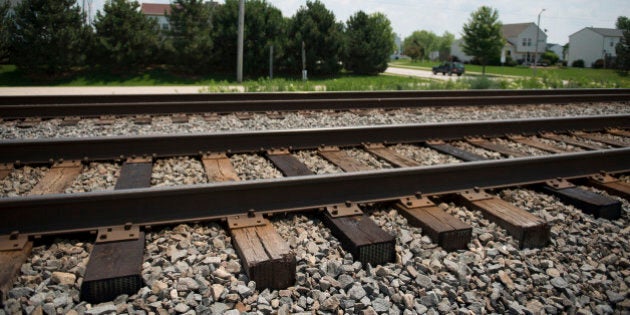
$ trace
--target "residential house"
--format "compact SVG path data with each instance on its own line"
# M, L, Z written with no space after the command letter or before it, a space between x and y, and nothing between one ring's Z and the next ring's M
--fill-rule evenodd
M144 3L141 3L141 12L146 16L156 19L161 30L166 31L170 30L170 24L166 15L171 13L171 9L170 4L145 3Z
M522 63L528 64L534 62L534 55L538 52L536 59L539 60L541 54L545 52L547 36L535 23L518 23L516 24L504 24L501 29L503 38L505 39L505 45L502 49L502 56L509 57L513 60ZM462 61L469 61L473 58L464 54L461 46L463 40L457 40L452 43L451 52L452 56L455 56ZM535 44L538 35L538 45Z
M616 47L623 35L622 31L617 29L587 27L569 36L569 43L568 64L570 65L577 60L583 60L586 67L591 67L598 59L607 60L616 57Z

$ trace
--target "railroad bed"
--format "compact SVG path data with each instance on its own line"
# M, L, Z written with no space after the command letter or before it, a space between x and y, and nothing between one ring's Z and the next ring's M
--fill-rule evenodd
M3 161L16 169L3 172L11 181L25 179L32 187L18 185L23 195L33 191L44 196L13 197L0 200L0 210L9 214L1 225L4 232L19 231L31 237L44 236L59 230L98 230L94 222L108 223L144 236L116 242L64 241L36 247L25 265L15 264L21 272L4 310L71 310L100 314L110 312L218 312L233 308L243 311L288 313L312 310L358 312L511 312L543 310L553 312L625 310L628 306L628 201L614 195L628 186L628 116L616 116L407 126L218 134L112 139L2 141ZM113 275L89 273L88 258L100 249L118 246L139 263L132 273L107 282ZM585 177L600 170L618 173L611 196ZM135 290L99 306L82 301L87 297L94 302L114 288ZM116 190L80 194L84 183L97 181L93 188ZM566 183L544 183L557 177L570 178L576 187L565 187ZM172 225L181 214L196 225ZM148 218L149 208L158 209L160 219ZM91 280L96 291L79 294ZM226 222L200 223L206 219L229 218ZM92 222L85 209L99 209ZM575 192L592 202L576 202ZM39 213L11 212L26 207ZM51 169L37 164L52 159ZM112 266L112 262L101 257L101 266ZM554 133L539 134L552 124ZM48 195L52 188L67 195ZM367 235L356 236L356 224ZM111 235L99 230L97 239ZM485 142L477 139L473 135L484 135ZM149 142L162 143L163 150ZM86 164L71 162L76 157ZM53 185L36 185L50 180ZM308 172L328 175L304 175Z

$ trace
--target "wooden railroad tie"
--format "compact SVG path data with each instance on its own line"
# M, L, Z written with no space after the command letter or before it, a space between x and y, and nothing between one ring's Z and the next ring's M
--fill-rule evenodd
M421 164L409 158L399 155L398 153L382 144L364 144L364 150L398 167L413 167L420 166Z
M605 173L601 173L590 177L588 179L589 184L599 189L604 190L610 194L614 195L630 200L630 184L624 182L610 175Z
M8 297L8 293L11 289L20 271L22 266L27 260L31 253L33 245L32 241L29 241L26 236L15 233L11 235L0 235L0 306L4 306L4 300Z
M100 116L99 119L94 122L95 125L100 126L108 125L112 125L115 123L115 119L117 119L113 116L109 116L103 115L104 116Z
M348 155L346 152L342 151L337 147L322 147L318 149L319 155L323 157L343 170L343 171L348 172L368 171L372 169L367 166L362 164L355 159Z
M427 234L433 241L445 250L449 251L461 249L466 249L472 237L472 227L458 219L450 215L438 207L430 200L426 197L409 197L400 199L396 206L400 212L408 221L410 225L422 228L422 232Z
M505 156L510 157L522 157L527 155L515 150L505 145L501 144L494 143L488 140L483 138L474 137L472 138L466 138L467 142L475 146L492 151L497 152Z
M304 164L290 153L289 150L279 149L281 150L270 150L265 153L267 157L286 177L309 175L315 174Z
M266 114L269 119L280 120L280 119L284 119L284 114L283 116L282 112L274 111L270 111L272 112L266 112Z
M600 135L589 133L578 131L574 132L572 132L572 135L582 138L587 139L616 147L623 147L627 146L623 143Z
M229 158L223 153L213 153L213 154L202 155L202 163L209 181L213 182L234 181L241 181L233 166Z
M134 295L143 285L141 273L142 269L145 235L138 226L128 223L124 225L99 229L96 242L92 250L86 269L81 287L81 296L83 300L93 303L97 303L112 300L122 294ZM131 158L126 161L121 168L120 175L115 186L115 190L150 187L152 167L152 162L150 158Z
M518 241L521 248L525 248L542 247L548 244L550 235L550 226L543 220L535 215L528 212L494 196L486 193L482 190L469 190L456 194L463 203L472 208L480 210L484 216L503 228Z
M59 124L60 127L69 126L76 126L82 118L76 116L72 116L70 117L65 117Z
M234 115L240 120L250 120L253 118L253 114L250 112L235 112Z
M295 256L287 242L280 236L271 223L260 214L251 212L240 216L228 217L228 225L232 238L233 244L241 260L245 271L249 279L256 282L257 289L262 290L267 288L272 289L284 289L294 285L296 274L296 261Z
M331 230L332 234L340 241L345 250L352 254L353 258L365 265L370 264L373 266L380 265L395 261L395 237L381 229L377 224L361 211L356 204L348 203L326 207L323 216L324 221Z
M13 170L13 168L14 168L12 164L4 163L0 163L0 180L1 180L8 176Z
M190 120L189 119L188 115L184 114L173 114L171 117L171 119L172 123L177 124L186 123Z
M294 285L296 274L296 261L295 256L286 242L273 227L270 222L259 214L251 211L244 215L228 217L228 227L231 234L233 244L242 262L243 267L249 279L255 281L258 289L284 289ZM202 160L208 178L212 181L241 181L228 157L222 153L203 155Z
M541 133L540 136L544 138L561 142L564 142L571 145L589 150L596 150L607 149L604 146L590 143L584 141L578 138L572 137L565 135L556 134L552 133Z
M612 220L620 218L621 214L621 202L617 200L577 187L573 184L563 179L557 179L546 182L541 188L543 192L549 193L557 197L563 202L572 205L586 213L592 215L597 218L603 218Z
M68 187L69 187L81 172L83 167L79 161L63 161L65 162L55 163L49 170L32 189L28 194L29 196L33 195L37 195L61 193Z
M566 153L566 151L559 147L554 145L542 142L541 141L520 135L512 135L507 137L512 141L532 147L548 152L553 153Z
M477 161L488 160L484 157L468 151L457 148L440 140L430 140L425 143L427 147L428 147L439 152L444 153L459 159L463 161Z
M25 128L23 129L35 127L37 125L41 123L42 119L38 117L27 117L22 121L18 123L17 123L16 127L21 128Z
M148 125L152 123L152 117L149 115L136 115L133 121L134 121L134 124L139 125Z
M630 137L630 131L621 129L612 128L607 130L608 133L611 134L624 137Z
M32 249L33 243L29 241L26 235L20 235L16 232L9 235L0 235L0 275L0 304L6 297L7 293L12 287L13 281L18 274L22 265L29 256ZM29 196L34 195L61 193L69 186L80 173L82 169L81 163L76 161L68 161L64 162L56 163L50 169L28 194Z

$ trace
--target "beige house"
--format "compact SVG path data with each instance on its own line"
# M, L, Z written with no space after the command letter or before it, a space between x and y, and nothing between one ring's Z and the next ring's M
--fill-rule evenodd
M569 36L569 41L568 64L570 65L577 60L583 60L586 67L590 67L599 59L605 60L616 57L616 47L623 35L623 31L616 29L587 27Z
M540 60L540 55L545 52L546 48L547 35L534 23L519 23L515 24L504 24L501 31L506 43L502 50L502 56L509 57L518 62L528 64L534 62L534 56L536 52L536 40L538 35L538 55L536 59ZM470 61L472 57L465 54L462 49L462 39L454 41L451 47L451 54L463 61Z
M144 3L141 3L141 12L146 16L156 19L161 30L166 31L170 29L170 24L166 15L171 13L171 8L170 4L145 3Z

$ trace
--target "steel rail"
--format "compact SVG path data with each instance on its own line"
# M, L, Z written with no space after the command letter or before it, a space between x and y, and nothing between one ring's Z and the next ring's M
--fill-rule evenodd
M6 234L16 231L22 234L39 234L86 231L105 226L122 225L128 222L143 225L158 225L167 223L192 222L223 218L230 215L240 214L252 209L263 212L285 212L306 210L346 201L365 202L392 200L421 191L427 194L436 194L480 187L500 187L534 183L557 177L579 177L605 170L611 172L624 172L630 170L630 148L604 150L536 157L461 163L457 164L350 173L240 182L220 183L164 188L136 189L63 195L49 195L0 199L0 234Z
M480 96L508 96L531 95L573 95L596 94L630 94L630 89L555 89L553 90L467 90L445 91L441 90L423 91L365 91L357 92L353 91L339 92L282 92L244 93L205 93L183 94L125 94L91 95L8 95L0 96L0 106L7 105L67 104L110 103L132 103L189 102L231 101L272 100L321 99L383 98L435 97Z
M592 130L600 130L613 127L626 128L630 127L630 115L605 115L562 118L530 119L429 124L314 129L265 131L257 132L235 132L225 133L114 137L6 140L0 141L0 163L48 163L52 160L113 160L126 157L139 156L167 157L171 156L198 155L208 152L248 152L278 148L309 149L323 145L354 146L364 143L416 143L433 139L453 140L471 136L504 136L508 134L535 134L543 131Z
M362 95L350 94L345 97L332 98L331 96L315 94L319 97L306 97L298 98L290 93L286 98L272 99L258 99L240 100L236 99L193 101L176 100L155 102L139 101L123 101L116 103L85 103L51 104L5 105L0 106L0 116L4 119L18 119L30 117L50 118L71 116L94 117L105 115L171 114L176 113L213 113L246 112L292 111L307 110L341 110L382 108L389 109L407 107L413 108L430 107L461 106L519 105L540 104L559 104L581 102L623 102L630 101L630 92L620 93L616 90L615 93L579 93L559 94L543 93L539 94L527 93L497 93L485 95L470 93L454 93L458 96L447 95L437 96L414 96L405 94L386 96L366 94ZM330 98L322 98L318 96L327 96Z

